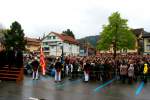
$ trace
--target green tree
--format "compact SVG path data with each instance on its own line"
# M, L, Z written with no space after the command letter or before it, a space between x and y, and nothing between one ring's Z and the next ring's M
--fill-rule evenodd
M66 29L68 30L61 32L72 37L75 39L75 37L73 33L70 29Z
M116 12L115 12L108 18L109 22L108 25L104 25L103 27L103 31L100 34L100 39L98 43L97 48L101 50L108 50L113 47L114 57L115 60L116 56L116 51L118 50L127 49L125 50L129 49L133 49L135 48L135 44L136 38L134 34L132 32L127 25L127 19L122 19L120 15L120 13Z
M5 34L5 46L8 51L12 46L15 50L17 49L24 50L25 48L26 41L24 39L24 33L22 28L20 24L16 21L12 23L12 24Z

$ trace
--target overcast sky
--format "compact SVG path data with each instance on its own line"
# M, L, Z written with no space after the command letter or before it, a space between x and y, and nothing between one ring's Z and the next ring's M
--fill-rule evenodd
M95 35L99 34L102 30L102 25L106 24L108 21L108 17L114 12L119 11L119 13L121 13L122 18L124 18L128 19L128 25L132 28L143 28L147 31L150 32L150 4L149 0L0 0L0 22L5 28L9 28L12 22L16 20L17 21L21 24L26 36L31 37L40 37L45 33L47 34L52 31L57 32L62 32L62 31L67 29L71 29L77 38L79 38L91 35Z

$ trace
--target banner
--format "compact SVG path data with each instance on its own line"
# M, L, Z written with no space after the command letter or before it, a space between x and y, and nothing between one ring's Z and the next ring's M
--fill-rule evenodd
M40 64L42 69L42 73L44 76L46 71L45 70L45 62L44 55L42 47L40 49Z

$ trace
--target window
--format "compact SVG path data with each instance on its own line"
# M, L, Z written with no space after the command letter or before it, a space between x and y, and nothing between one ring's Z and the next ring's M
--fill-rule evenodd
M150 43L150 39L147 39L147 42Z
M43 45L48 45L48 42L44 42Z
M48 36L47 38L48 40L51 39L51 36Z
M70 51L72 52L72 47L70 45L69 50Z
M77 46L77 52L79 52L79 48Z
M53 36L53 39L56 39L56 36Z
M49 49L49 47L44 47L44 51L48 51Z
M51 49L54 49L55 46L51 46Z
M147 45L146 48L148 50L150 50L150 45Z

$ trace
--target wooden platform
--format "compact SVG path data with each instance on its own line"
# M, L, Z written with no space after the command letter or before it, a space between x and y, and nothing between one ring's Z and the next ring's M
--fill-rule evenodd
M8 66L4 66L6 67L0 67L0 80L4 80L7 81L5 80L12 81L17 81L15 82L20 83L23 79L23 71L24 73L23 68L17 68L13 67L10 69L9 70Z

